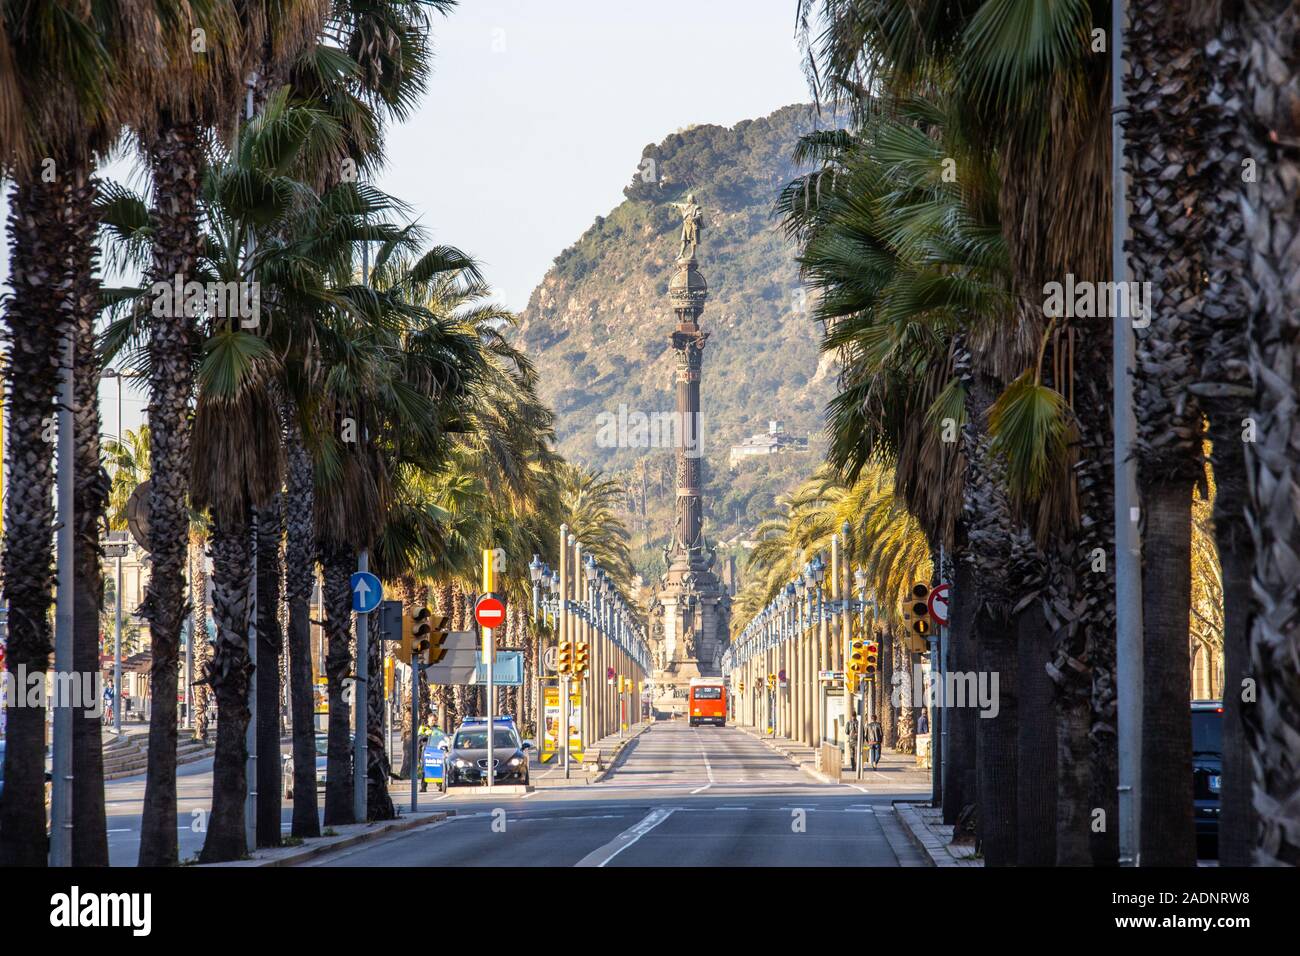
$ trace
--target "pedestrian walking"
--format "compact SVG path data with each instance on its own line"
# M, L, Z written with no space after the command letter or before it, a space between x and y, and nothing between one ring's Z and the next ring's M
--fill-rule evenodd
M856 770L856 764L858 756L857 749L858 720L856 714L850 716L845 726L845 730L847 746L850 756L850 769Z
M880 758L881 744L883 733L881 725L876 719L872 718L864 726L865 741L869 750L871 769L876 770Z

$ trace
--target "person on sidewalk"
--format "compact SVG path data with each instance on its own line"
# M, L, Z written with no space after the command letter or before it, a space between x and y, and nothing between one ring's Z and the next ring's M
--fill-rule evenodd
M869 751L869 757L872 770L876 771L880 756L883 733L881 725L873 716L864 727L864 738Z
M858 722L857 715L853 714L849 718L845 726L845 738L850 759L849 764L849 770L856 770Z

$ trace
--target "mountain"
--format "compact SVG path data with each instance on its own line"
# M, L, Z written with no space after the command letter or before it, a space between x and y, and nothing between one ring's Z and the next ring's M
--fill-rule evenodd
M648 554L665 537L672 507L671 470L665 482L646 481L670 461L670 448L611 447L609 423L623 414L665 412L674 409L674 357L668 338L675 322L666 294L679 246L681 217L669 204L693 192L705 215L698 260L711 292L700 323L710 335L704 355L702 401L707 483L706 531L714 541L737 538L753 527L776 495L819 460L820 415L835 383L831 359L818 359L819 330L808 313L792 248L772 210L779 190L798 173L792 159L798 136L817 127L812 109L797 104L730 128L713 125L692 126L644 148L620 203L559 255L531 296L517 332L540 372L543 395L557 411L559 448L568 458L628 477L630 508L634 501ZM788 434L812 437L812 452L744 463L734 474L727 465L729 446L768 429L768 420L781 420ZM651 502L645 488L666 486Z

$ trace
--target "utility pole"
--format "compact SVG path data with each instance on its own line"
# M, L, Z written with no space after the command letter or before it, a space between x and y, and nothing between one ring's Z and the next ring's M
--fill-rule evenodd
M1132 455L1136 426L1130 371L1134 362L1134 341L1127 300L1120 296L1120 312L1113 324L1114 504L1117 664L1118 810L1121 866L1140 866L1142 720L1143 704L1143 669L1141 575L1141 544L1138 527L1140 501L1137 490L1136 461ZM1112 119L1112 273L1115 283L1128 281L1124 242L1128 229L1127 189L1123 165L1124 133L1121 121L1127 109L1123 56L1126 2L1116 0L1112 4L1111 49Z
M49 862L51 866L70 866L72 845L72 700L68 680L73 672L74 530L73 342L72 330L68 329L64 345L58 417L57 458L57 494L58 516L57 547L57 585L53 730L53 760Z
M358 612L356 616L356 636L357 652L356 679L354 695L353 797L355 823L367 822L368 748L368 706L369 654L368 613ZM369 243L362 243L362 284L367 285L369 281ZM358 572L368 572L368 548L361 548L358 555ZM364 443L368 438L363 427L362 438Z

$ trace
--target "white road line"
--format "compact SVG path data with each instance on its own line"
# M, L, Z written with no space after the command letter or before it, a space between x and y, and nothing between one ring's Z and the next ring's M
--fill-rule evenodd
M715 782L713 772L698 730L693 731L700 749L700 754L704 761L709 782L705 785L691 791L692 795L700 793L708 789L713 786Z
M617 836L611 841L588 854L576 863L576 867L604 867L621 852L634 844L647 833L671 816L675 808L658 808L650 813L635 825Z

